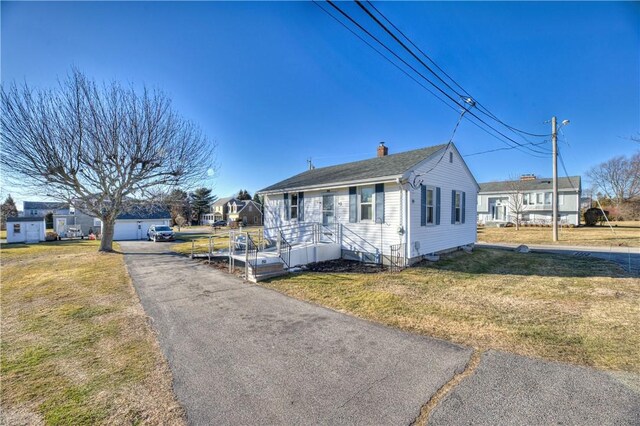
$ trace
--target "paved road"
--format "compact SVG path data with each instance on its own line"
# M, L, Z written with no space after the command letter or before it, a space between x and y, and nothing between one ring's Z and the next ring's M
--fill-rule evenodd
M640 425L640 390L638 377L627 374L613 375L587 368L537 360L500 352L490 351L483 355L480 364L474 374L464 381L445 397L431 415L429 424L438 425L553 425Z
M437 340L401 332L293 299L262 287L244 283L235 277L188 259L166 253L171 245L142 242L120 242L128 268L145 311L150 316L174 376L174 390L187 413L189 424L347 424L388 425L409 424L418 414L421 406L445 383L466 366L472 349ZM640 424L640 377L632 374L607 374L596 370L490 351L484 354L477 369L450 392L434 410L430 418L432 424L581 424L589 425Z
M186 410L190 424L338 424L389 425L408 424L419 414L421 406L458 371L462 371L470 358L471 349L438 340L401 332L293 299L265 288L244 283L234 277L182 257L157 252L168 245L143 242L121 242L126 262L144 309L151 318L162 348L172 369L176 394Z
M586 257L594 257L614 262L623 267L626 271L636 275L640 275L640 247L592 247L570 246L542 245L527 245L531 251L562 254L563 255ZM477 247L508 249L513 249L519 246L518 244L496 243L476 243Z

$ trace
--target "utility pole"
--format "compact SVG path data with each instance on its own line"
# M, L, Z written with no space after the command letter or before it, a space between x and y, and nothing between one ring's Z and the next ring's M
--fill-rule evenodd
M553 175L553 185L552 208L552 217L553 239L554 243L558 241L558 187L557 164L557 120L555 116L553 116L551 121L552 127L552 153Z

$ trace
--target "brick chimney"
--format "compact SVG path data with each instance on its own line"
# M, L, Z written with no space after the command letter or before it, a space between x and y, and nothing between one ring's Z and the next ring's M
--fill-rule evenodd
M522 174L520 178L521 181L529 181L536 180L536 178L535 174Z
M377 157L383 157L388 155L388 146L387 148L384 144L384 142L380 142L377 149Z

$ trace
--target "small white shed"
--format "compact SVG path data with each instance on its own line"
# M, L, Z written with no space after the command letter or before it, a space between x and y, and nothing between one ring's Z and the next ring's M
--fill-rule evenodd
M6 221L7 231L7 243L37 243L45 240L46 225L45 224L45 218L43 217L29 216L31 217L8 217Z

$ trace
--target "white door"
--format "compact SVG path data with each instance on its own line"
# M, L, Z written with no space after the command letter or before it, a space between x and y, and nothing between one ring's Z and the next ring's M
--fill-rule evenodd
M65 218L57 218L56 221L55 229L56 233L60 235L62 233L66 230L67 219Z
M26 242L28 243L39 242L40 238L41 224L37 223L27 223L26 230Z
M330 194L331 195L323 195L322 202L322 222L324 226L332 226L334 222L335 209L334 206L334 195Z

